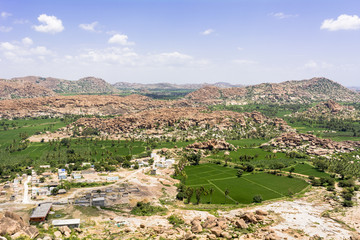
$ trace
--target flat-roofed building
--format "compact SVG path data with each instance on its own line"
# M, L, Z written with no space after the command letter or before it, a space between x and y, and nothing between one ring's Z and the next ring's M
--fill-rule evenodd
M40 222L45 221L45 220L51 209L52 205L52 203L41 203L34 209L30 217L30 221L35 222Z
M76 228L80 227L80 219L61 219L57 220L53 220L52 222L52 225L55 227L67 226L71 228Z

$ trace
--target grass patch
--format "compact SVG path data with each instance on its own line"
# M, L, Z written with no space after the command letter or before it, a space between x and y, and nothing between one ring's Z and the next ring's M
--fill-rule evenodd
M327 173L323 172L307 163L299 163L294 166L294 173L296 173L309 176L319 177L324 177L326 178L331 176ZM291 167L287 167L289 168L282 169L285 171L289 171Z
M150 203L138 202L135 207L131 210L131 214L139 216L148 216L157 215L161 215L166 213L167 209L159 206L152 206Z
M203 164L196 166L187 166L185 169L187 175L187 179L185 181L185 185L196 189L202 187L208 191L209 193L212 188L212 194L208 194L201 197L201 203L228 204L239 204L237 203L247 204L252 203L254 195L262 195L263 200L267 200L289 196L289 192L293 193L297 193L303 190L308 184L303 180L296 178L291 178L264 173L245 174L239 178L236 176L237 170L235 169L212 164ZM194 195L191 200L193 202L197 202ZM225 197L226 190L230 193Z

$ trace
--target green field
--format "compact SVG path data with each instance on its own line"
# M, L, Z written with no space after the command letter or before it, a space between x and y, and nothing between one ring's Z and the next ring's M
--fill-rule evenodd
M326 173L321 171L314 167L306 163L301 163L297 164L293 167L295 168L294 173L298 173L304 175L318 177L329 177L329 174ZM285 169L283 170L285 171L289 171L290 167L289 167Z
M303 180L296 178L292 178L277 176L266 173L245 174L239 178L236 175L237 170L235 169L212 164L202 164L197 166L187 166L185 170L187 177L185 185L189 187L198 188L203 187L208 190L211 188L214 190L212 195L203 196L200 201L203 203L210 203L221 204L225 203L234 204L239 203L248 204L253 202L253 197L260 194L264 200L279 198L288 196L290 190L293 193L299 192L305 188L308 184ZM228 197L225 201L225 194L224 194L227 188L229 191ZM194 195L192 201L195 202L195 198Z

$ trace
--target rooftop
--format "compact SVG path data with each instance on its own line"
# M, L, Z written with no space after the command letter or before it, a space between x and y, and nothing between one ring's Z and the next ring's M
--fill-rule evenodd
M53 203L43 203L41 204L37 207L36 207L30 217L31 218L39 218L46 217L51 208L52 204Z
M57 226L70 225L80 224L80 219L62 219L58 220L53 220L52 223L53 226Z

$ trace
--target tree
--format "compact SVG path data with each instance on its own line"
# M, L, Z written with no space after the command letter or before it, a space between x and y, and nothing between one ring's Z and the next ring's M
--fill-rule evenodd
M243 174L243 170L239 169L237 172L237 177L239 177L240 178Z
M196 204L199 204L201 199L201 194L202 196L203 190L201 188L197 188L195 191L196 199Z
M228 195L229 195L230 192L228 188L227 188L224 193L225 193L225 203L226 205L226 200Z
M253 198L253 202L257 203L261 203L263 200L262 196L259 194L260 195L255 195Z
M210 199L210 203L212 203L212 195L214 191L215 190L211 187L209 190Z
M199 152L197 153L194 152L190 153L186 155L185 156L186 159L193 165L199 165L199 164L201 157L201 153Z
M294 169L296 168L292 167L289 169L290 175L292 175L292 173L296 170Z
M187 203L189 204L191 200L192 195L193 197L194 189L192 187L188 187L186 190L185 195L186 193Z

